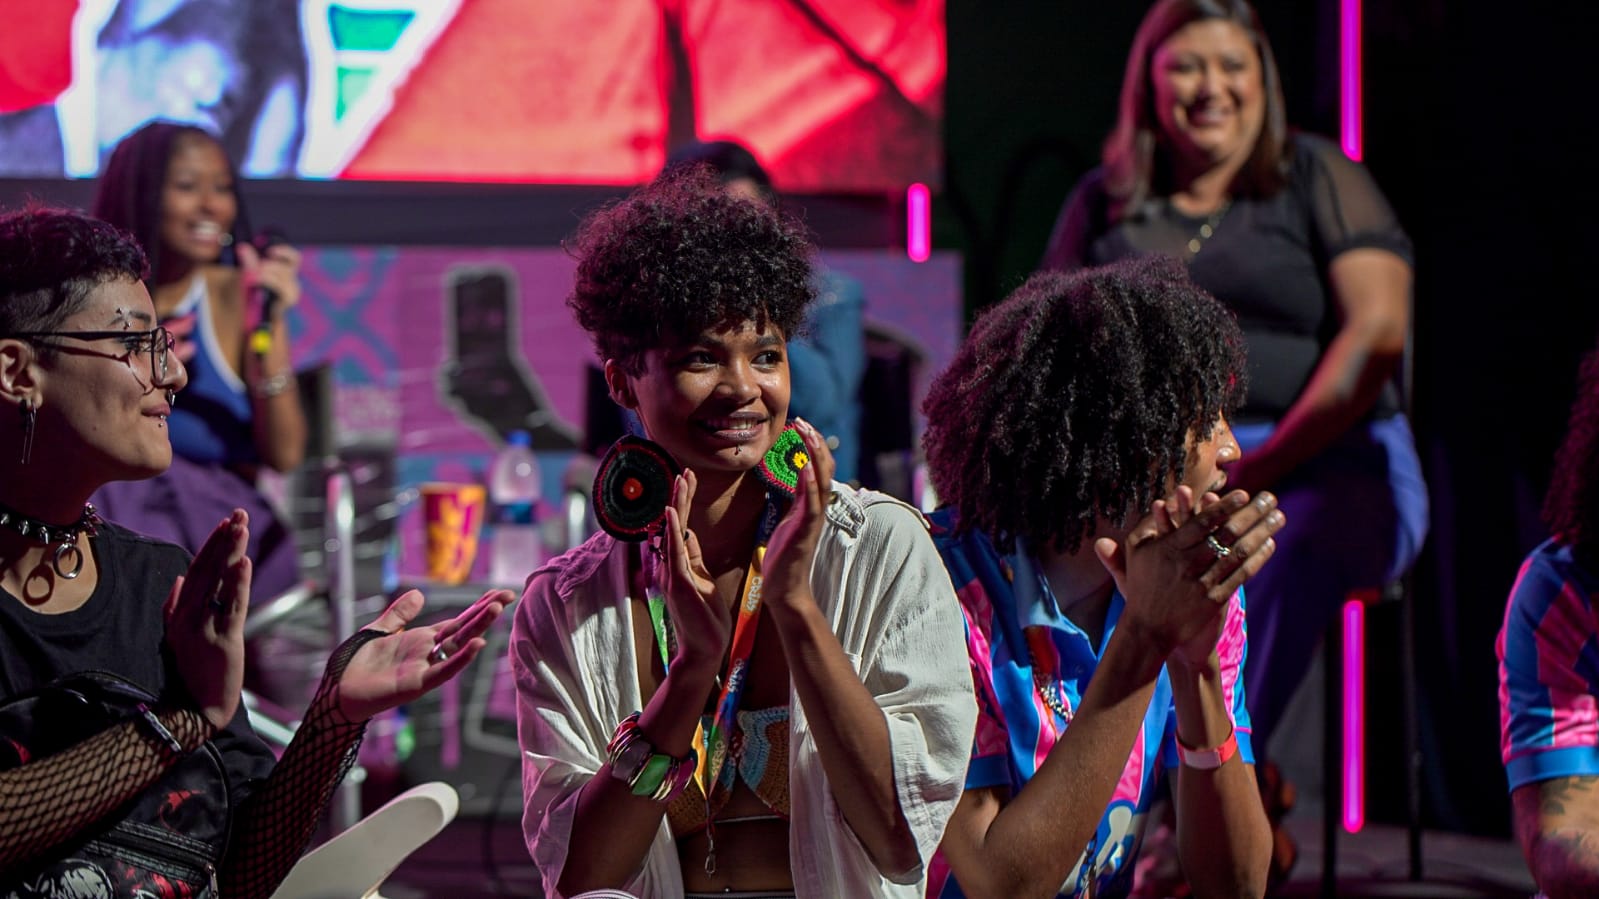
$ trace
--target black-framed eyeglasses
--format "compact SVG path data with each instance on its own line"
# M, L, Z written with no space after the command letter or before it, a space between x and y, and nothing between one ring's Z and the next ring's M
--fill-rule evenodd
M148 355L152 376L159 381L166 381L175 340L169 329L159 325L147 331L107 330L50 331L16 332L5 336L30 339L49 338L69 338L87 341L120 340L128 352L128 356L112 357L126 360L131 354L143 352Z

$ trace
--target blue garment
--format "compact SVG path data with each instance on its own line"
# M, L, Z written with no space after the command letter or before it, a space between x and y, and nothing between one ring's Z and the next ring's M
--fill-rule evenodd
M953 535L953 510L943 509L930 517L934 542L948 570L965 618L968 651L979 709L976 733L965 789L1005 787L1013 797L1024 789L1070 724L1048 706L1039 691L1057 685L1066 710L1076 709L1126 604L1119 592L1112 596L1099 646L1063 614L1036 562L1020 541L1016 552L1002 556L983 534ZM1123 896L1131 889L1133 872L1147 815L1163 770L1178 766L1176 713L1168 674L1163 667L1126 765L1092 839L1063 886L1063 895ZM1241 677L1249 651L1242 589L1233 596L1218 644L1223 690L1234 725L1241 761L1253 765L1252 726ZM958 899L964 895L940 853L929 871L928 899Z
M1380 588L1406 571L1417 558L1428 528L1428 498L1407 418L1395 416L1356 426L1271 488L1288 521L1277 535L1274 557L1249 583L1250 667L1246 675L1257 744L1264 746L1309 667L1311 653L1333 616L1353 590ZM1270 436L1275 427L1272 423L1234 424L1232 430L1245 456Z
M179 395L167 422L174 453L195 463L230 465L259 463L259 457L252 431L252 404L245 384L232 370L216 341L203 275L197 274L183 300L163 322L179 340L178 351L187 369L189 382Z
M850 482L858 476L860 444L860 390L866 367L863 313L865 302L862 285L855 278L817 266L811 281L818 294L802 333L788 341L788 352L792 390L788 418L800 417L810 422L825 437L838 439L832 453L836 464L835 479Z
M1501 753L1510 789L1552 778L1599 775L1599 624L1595 617L1595 600L1599 595L1599 576L1577 559L1571 546L1551 538L1527 555L1512 590L1496 645L1499 660Z

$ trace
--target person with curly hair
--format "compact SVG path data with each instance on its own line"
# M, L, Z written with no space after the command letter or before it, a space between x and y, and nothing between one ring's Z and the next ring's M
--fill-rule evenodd
M421 626L422 595L411 590L334 651L294 737L278 760L255 733L240 699L245 666L243 631L255 563L247 552L251 521L241 508L215 523L196 554L101 519L88 497L110 480L154 477L172 462L168 415L189 377L144 285L148 261L135 239L110 225L69 211L34 207L0 215L0 409L0 594L0 894L20 897L57 895L270 897L311 838L373 715L417 698L459 673L485 645L484 634L513 596L492 590L452 620Z
M1179 849L1188 880L1197 895L1261 895L1265 888L1270 833L1255 784L1249 720L1242 678L1247 645L1242 585L1271 558L1284 517L1271 493L1226 492L1224 465L1240 457L1227 420L1244 392L1243 340L1231 315L1170 260L1134 260L1068 274L1041 272L981 317L927 396L924 443L931 479L944 506L932 516L935 540L960 596L980 714L964 793L947 829L929 897L1128 895L1146 818L1163 770L1174 770Z
M1232 424L1245 455L1227 470L1232 485L1251 491L1271 489L1294 522L1279 541L1279 560L1252 584L1249 620L1253 641L1248 685L1269 808L1275 825L1274 877L1284 877L1298 854L1279 820L1292 804L1292 791L1268 758L1272 734L1305 676L1328 625L1351 594L1373 595L1411 569L1428 530L1428 498L1399 380L1409 332L1414 249L1370 172L1327 139L1290 130L1277 64L1260 17L1248 0L1159 0L1148 7L1127 56L1116 124L1104 144L1102 165L1080 179L1064 205L1042 267L1066 271L1143 254L1167 254L1186 261L1193 279L1236 314L1249 349L1250 387Z
M1599 896L1599 734L1593 709L1599 700L1599 659L1592 650L1599 635L1593 609L1599 598L1599 351L1597 347L1584 358L1565 439L1555 457L1555 469L1542 511L1552 536L1527 554L1511 591L1497 643L1502 758L1511 792L1514 830L1539 889L1551 898Z
M961 648L960 608L919 512L889 497L833 482L830 452L816 428L797 420L804 456L792 501L768 486L756 468L786 428L790 389L785 343L812 303L811 245L793 220L771 206L731 196L706 169L673 171L585 221L570 248L579 261L569 305L595 344L613 400L637 414L648 437L683 467L649 544L622 542L604 532L533 572L514 619L512 645L523 769L524 836L548 896L617 887L642 896L920 897L933 853L959 795L977 712Z
M812 264L812 283L817 296L798 334L791 334L788 340L792 413L812 423L825 436L836 463L835 478L856 484L861 467L861 390L867 367L866 334L863 323L866 300L860 280L816 261ZM736 141L726 139L694 142L675 148L668 157L666 168L689 165L708 165L726 190L762 203L780 205L782 201L769 175L751 149Z

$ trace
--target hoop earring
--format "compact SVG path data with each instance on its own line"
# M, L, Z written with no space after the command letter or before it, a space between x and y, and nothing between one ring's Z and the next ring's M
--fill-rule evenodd
M20 459L21 464L28 464L34 440L37 412L30 399L23 398L20 403L20 408L22 419L22 445Z

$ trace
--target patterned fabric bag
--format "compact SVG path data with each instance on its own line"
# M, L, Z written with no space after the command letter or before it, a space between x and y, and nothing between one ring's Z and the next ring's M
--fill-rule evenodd
M9 875L0 887L3 899L207 899L216 895L215 870L226 849L232 810L225 770L219 750L209 741L174 766L148 788L77 839L61 846L50 856ZM78 673L0 703L0 771L57 753L136 715L141 702L153 707L157 700L135 684L108 672Z

